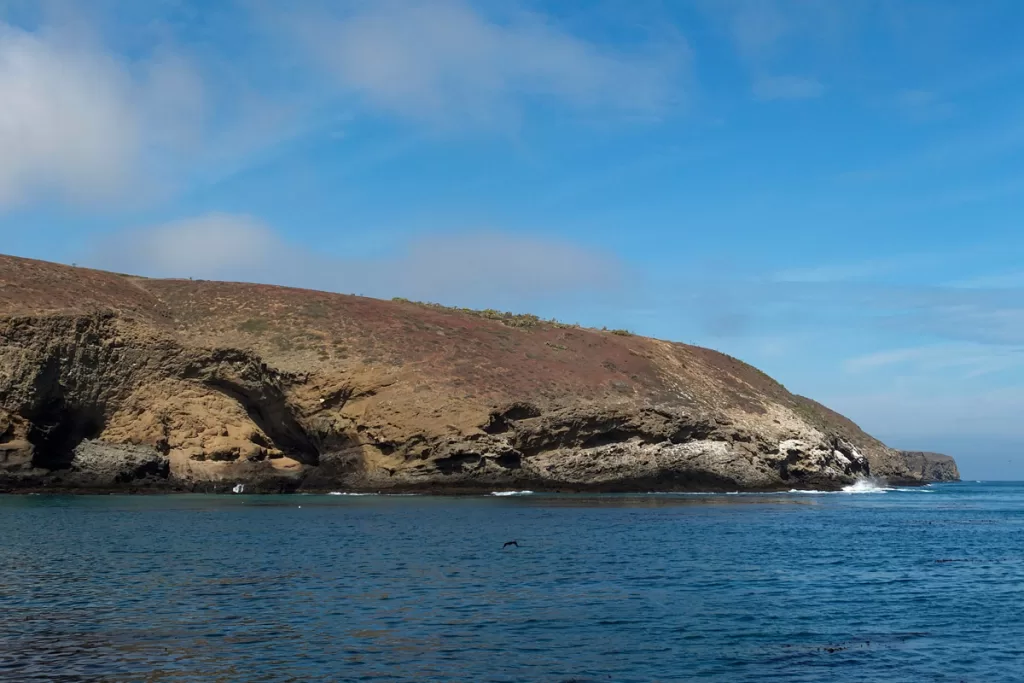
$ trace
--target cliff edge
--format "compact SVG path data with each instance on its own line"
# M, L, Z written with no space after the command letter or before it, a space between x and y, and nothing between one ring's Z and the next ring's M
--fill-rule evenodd
M960 475L956 462L952 456L936 453L912 451L900 451L901 456L915 479L927 482L939 482L960 481Z
M931 473L866 434L849 420L808 399L796 396L755 368L713 350L610 331L588 329L493 311L474 311L262 285L186 280L154 280L0 255L0 488L147 488L177 490L226 490L240 483L252 490L476 491L502 489L565 490L770 490L806 487L837 488L865 475L919 482Z

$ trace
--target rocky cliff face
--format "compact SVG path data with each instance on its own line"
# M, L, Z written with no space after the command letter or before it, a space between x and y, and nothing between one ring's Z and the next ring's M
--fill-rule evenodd
M927 474L823 405L791 394L757 369L708 349L488 311L479 312L259 285L145 279L0 256L0 488L44 487L135 487L223 491L241 482L251 490L326 489L448 491L523 488L538 490L718 490L838 487L864 475L916 482Z
M900 451L900 455L915 478L927 482L960 481L960 475L954 458L948 455L927 452L905 451Z

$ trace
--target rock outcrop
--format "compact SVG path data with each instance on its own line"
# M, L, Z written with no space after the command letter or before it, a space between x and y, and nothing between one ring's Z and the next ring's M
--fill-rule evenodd
M900 451L900 455L915 479L926 482L939 482L960 481L960 476L956 462L952 456L936 453L912 451Z
M611 331L587 329L521 316L250 284L147 279L0 256L0 488L147 488L175 490L226 490L242 482L248 491L306 490L467 491L521 488L540 490L767 490L806 487L837 488L865 475L915 482L930 474L826 407L791 393L755 368L712 350Z

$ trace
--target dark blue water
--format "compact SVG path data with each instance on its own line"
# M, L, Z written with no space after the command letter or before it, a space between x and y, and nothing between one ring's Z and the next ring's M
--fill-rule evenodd
M332 681L347 680L582 681L1024 681L1024 484L949 484L912 491L856 494L559 496L453 498L297 496L0 496L0 679L16 681ZM500 549L511 538L522 547Z

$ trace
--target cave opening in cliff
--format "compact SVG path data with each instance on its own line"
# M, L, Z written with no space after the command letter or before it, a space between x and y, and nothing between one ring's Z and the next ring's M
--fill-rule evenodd
M33 446L32 466L53 470L70 468L75 449L82 441L95 438L102 432L104 425L103 413L97 408L89 408L70 405L61 397L51 399L24 416L32 424L27 439Z

